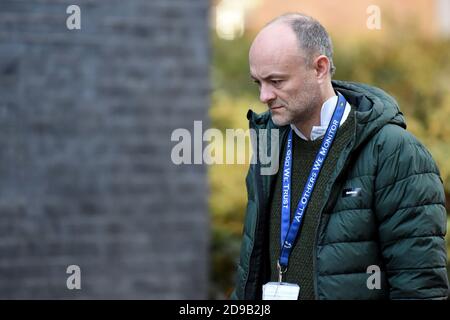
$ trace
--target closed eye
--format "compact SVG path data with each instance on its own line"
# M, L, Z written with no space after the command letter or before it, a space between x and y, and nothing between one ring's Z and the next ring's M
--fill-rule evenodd
M269 81L274 85L277 86L281 84L283 80L275 79L273 79Z

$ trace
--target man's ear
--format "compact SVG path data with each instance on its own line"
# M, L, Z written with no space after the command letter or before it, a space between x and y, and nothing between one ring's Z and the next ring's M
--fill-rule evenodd
M326 80L329 74L330 64L329 58L324 55L319 55L314 61L314 66L316 73L317 79L320 83Z

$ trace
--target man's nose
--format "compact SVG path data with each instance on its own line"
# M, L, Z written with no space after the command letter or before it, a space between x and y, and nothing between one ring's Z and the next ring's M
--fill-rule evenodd
M260 101L263 103L268 104L268 103L276 98L276 96L272 89L269 87L263 84L261 85L260 96Z

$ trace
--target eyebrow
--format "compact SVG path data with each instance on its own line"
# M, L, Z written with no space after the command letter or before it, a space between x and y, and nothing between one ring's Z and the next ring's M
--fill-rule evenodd
M284 77L287 75L285 73L281 73L273 72L262 78L263 80L271 78ZM256 77L251 74L250 73L250 77L254 80L259 80Z

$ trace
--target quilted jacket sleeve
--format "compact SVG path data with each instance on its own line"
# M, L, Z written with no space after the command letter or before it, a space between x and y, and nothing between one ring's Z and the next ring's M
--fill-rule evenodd
M256 219L256 210L255 191L253 186L255 177L254 176L255 165L251 164L246 177L246 185L248 197L243 230L243 235L240 254L240 260L237 267L236 282L235 288L230 297L232 300L244 299L245 292L244 294L249 268L249 264L251 251L250 248L252 245L253 240L251 236L251 230L255 227L251 225L254 224Z
M444 299L448 296L447 259L445 240L446 222L445 197L441 178L437 167L429 152L410 134L399 126L389 125L378 132L374 154L377 158L374 205L379 225L378 229L382 255L390 288L390 299Z

